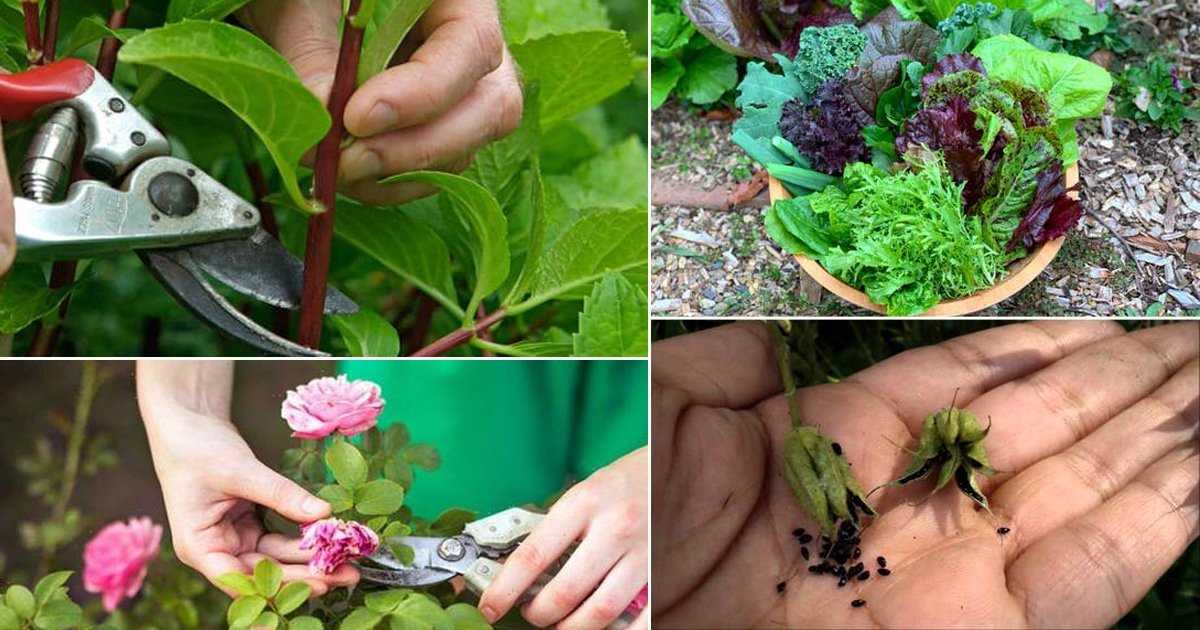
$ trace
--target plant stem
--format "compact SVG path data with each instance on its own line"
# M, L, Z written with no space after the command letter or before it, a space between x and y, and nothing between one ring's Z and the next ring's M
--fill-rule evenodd
M355 87L363 40L363 29L354 25L362 0L351 0L344 22L344 29L334 81L328 104L328 110L332 119L330 130L318 146L314 167L313 197L320 213L309 218L305 255L305 268L298 337L298 343L315 349L319 347L324 317L324 308L335 218L338 172L344 128L344 115L347 103Z
M801 427L802 421L798 403L795 396L796 386L790 359L790 349L786 338L778 323L773 321L767 321L763 323L768 329L771 335L775 349L777 363L783 388L783 392L788 403L789 414L791 419L793 428Z
M30 65L42 65L44 61L44 53L41 34L40 15L39 5L36 1L22 0L21 6L23 11L26 43Z
M495 343L490 330L491 329L484 329L478 333L478 338L487 343ZM477 310L477 319L479 320L486 319L487 313L482 304L480 304ZM482 349L485 357L495 357L496 355L491 349L484 347Z
M413 357L434 357L441 356L457 347L469 342L474 338L483 334L509 314L504 308L501 308L478 320L472 328L461 328L441 338L411 355Z
M69 310L71 296L68 294L61 303L58 310L58 322L52 325L40 324L34 336L30 352L30 356L41 357L52 355L58 343L62 323L66 320ZM102 43L95 68L106 78L111 81L115 70L120 41L114 38L106 38ZM53 289L60 288L74 282L77 270L77 260L63 260L53 263L49 285ZM122 9L114 10L106 24L113 31L125 27L132 0L127 0ZM77 150L73 174L71 183L88 178L81 167L80 151Z
M62 483L53 508L50 521L59 522L64 518L75 488L79 472L80 461L86 437L92 406L98 391L107 377L99 368L95 361L86 361L81 363L81 376L67 448L63 471ZM57 546L47 546L42 549L42 555L39 565L39 575L44 575L49 572Z
M415 321L406 334L404 348L411 348L420 347L429 331L433 316L438 307L438 302L421 292L419 299Z
M59 28L60 4L59 0L46 0L46 18L43 33L42 44L43 42L43 56L46 63L50 63L56 60L56 51Z

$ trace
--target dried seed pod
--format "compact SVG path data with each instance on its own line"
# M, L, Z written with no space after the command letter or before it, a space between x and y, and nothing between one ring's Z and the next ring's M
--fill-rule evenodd
M828 536L834 534L836 521L845 519L857 526L860 515L875 516L875 511L867 504L861 487L852 473L845 459L834 452L831 441L813 427L797 427L786 439L784 445L784 476L802 508L820 525L822 533Z
M832 531L832 525L829 515L828 499L822 489L814 461L804 443L805 429L795 429L785 440L784 449L784 475L793 493L806 513L822 527L822 531Z
M973 473L968 467L963 466L958 468L955 477L956 483L961 491L974 501L980 505L990 513L990 508L988 504L987 499L983 494L976 483Z

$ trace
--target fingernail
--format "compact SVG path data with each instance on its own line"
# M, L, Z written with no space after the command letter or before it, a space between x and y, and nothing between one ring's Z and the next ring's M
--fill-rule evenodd
M382 163L380 157L375 151L365 147L359 142L347 150L343 155L341 177L344 182L351 183L380 177L382 173Z
M485 605L480 608L480 611L488 622L489 623L494 623L497 621L497 617L495 609L489 605Z
M324 501L311 496L304 499L301 507L304 512L315 516L323 513L326 505Z
M361 135L368 136L390 130L398 123L398 114L391 106L383 102L379 102L374 105L367 115L363 122Z

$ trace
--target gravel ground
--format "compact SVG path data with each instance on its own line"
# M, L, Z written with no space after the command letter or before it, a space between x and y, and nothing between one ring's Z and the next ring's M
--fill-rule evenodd
M982 316L1109 315L1200 315L1200 124L1187 122L1179 135L1113 117L1111 105L1104 118L1081 123L1081 196L1087 213L1055 260L1040 277L1014 297L977 314ZM766 236L762 228L761 207L743 207L729 212L666 204L652 207L652 314L656 317L870 315L818 290L798 265ZM710 119L673 102L654 112L652 166L655 183L707 191L730 191L753 177L753 163L729 140L731 121ZM1120 7L1141 6L1138 27L1154 40L1176 48L1181 71L1200 81L1200 2L1117 2Z

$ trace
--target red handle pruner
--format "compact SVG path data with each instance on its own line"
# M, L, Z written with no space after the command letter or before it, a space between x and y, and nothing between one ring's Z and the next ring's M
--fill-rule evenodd
M76 98L88 90L95 82L96 71L85 62L75 59L66 59L13 75L0 75L0 121L20 121L28 119L44 107Z

